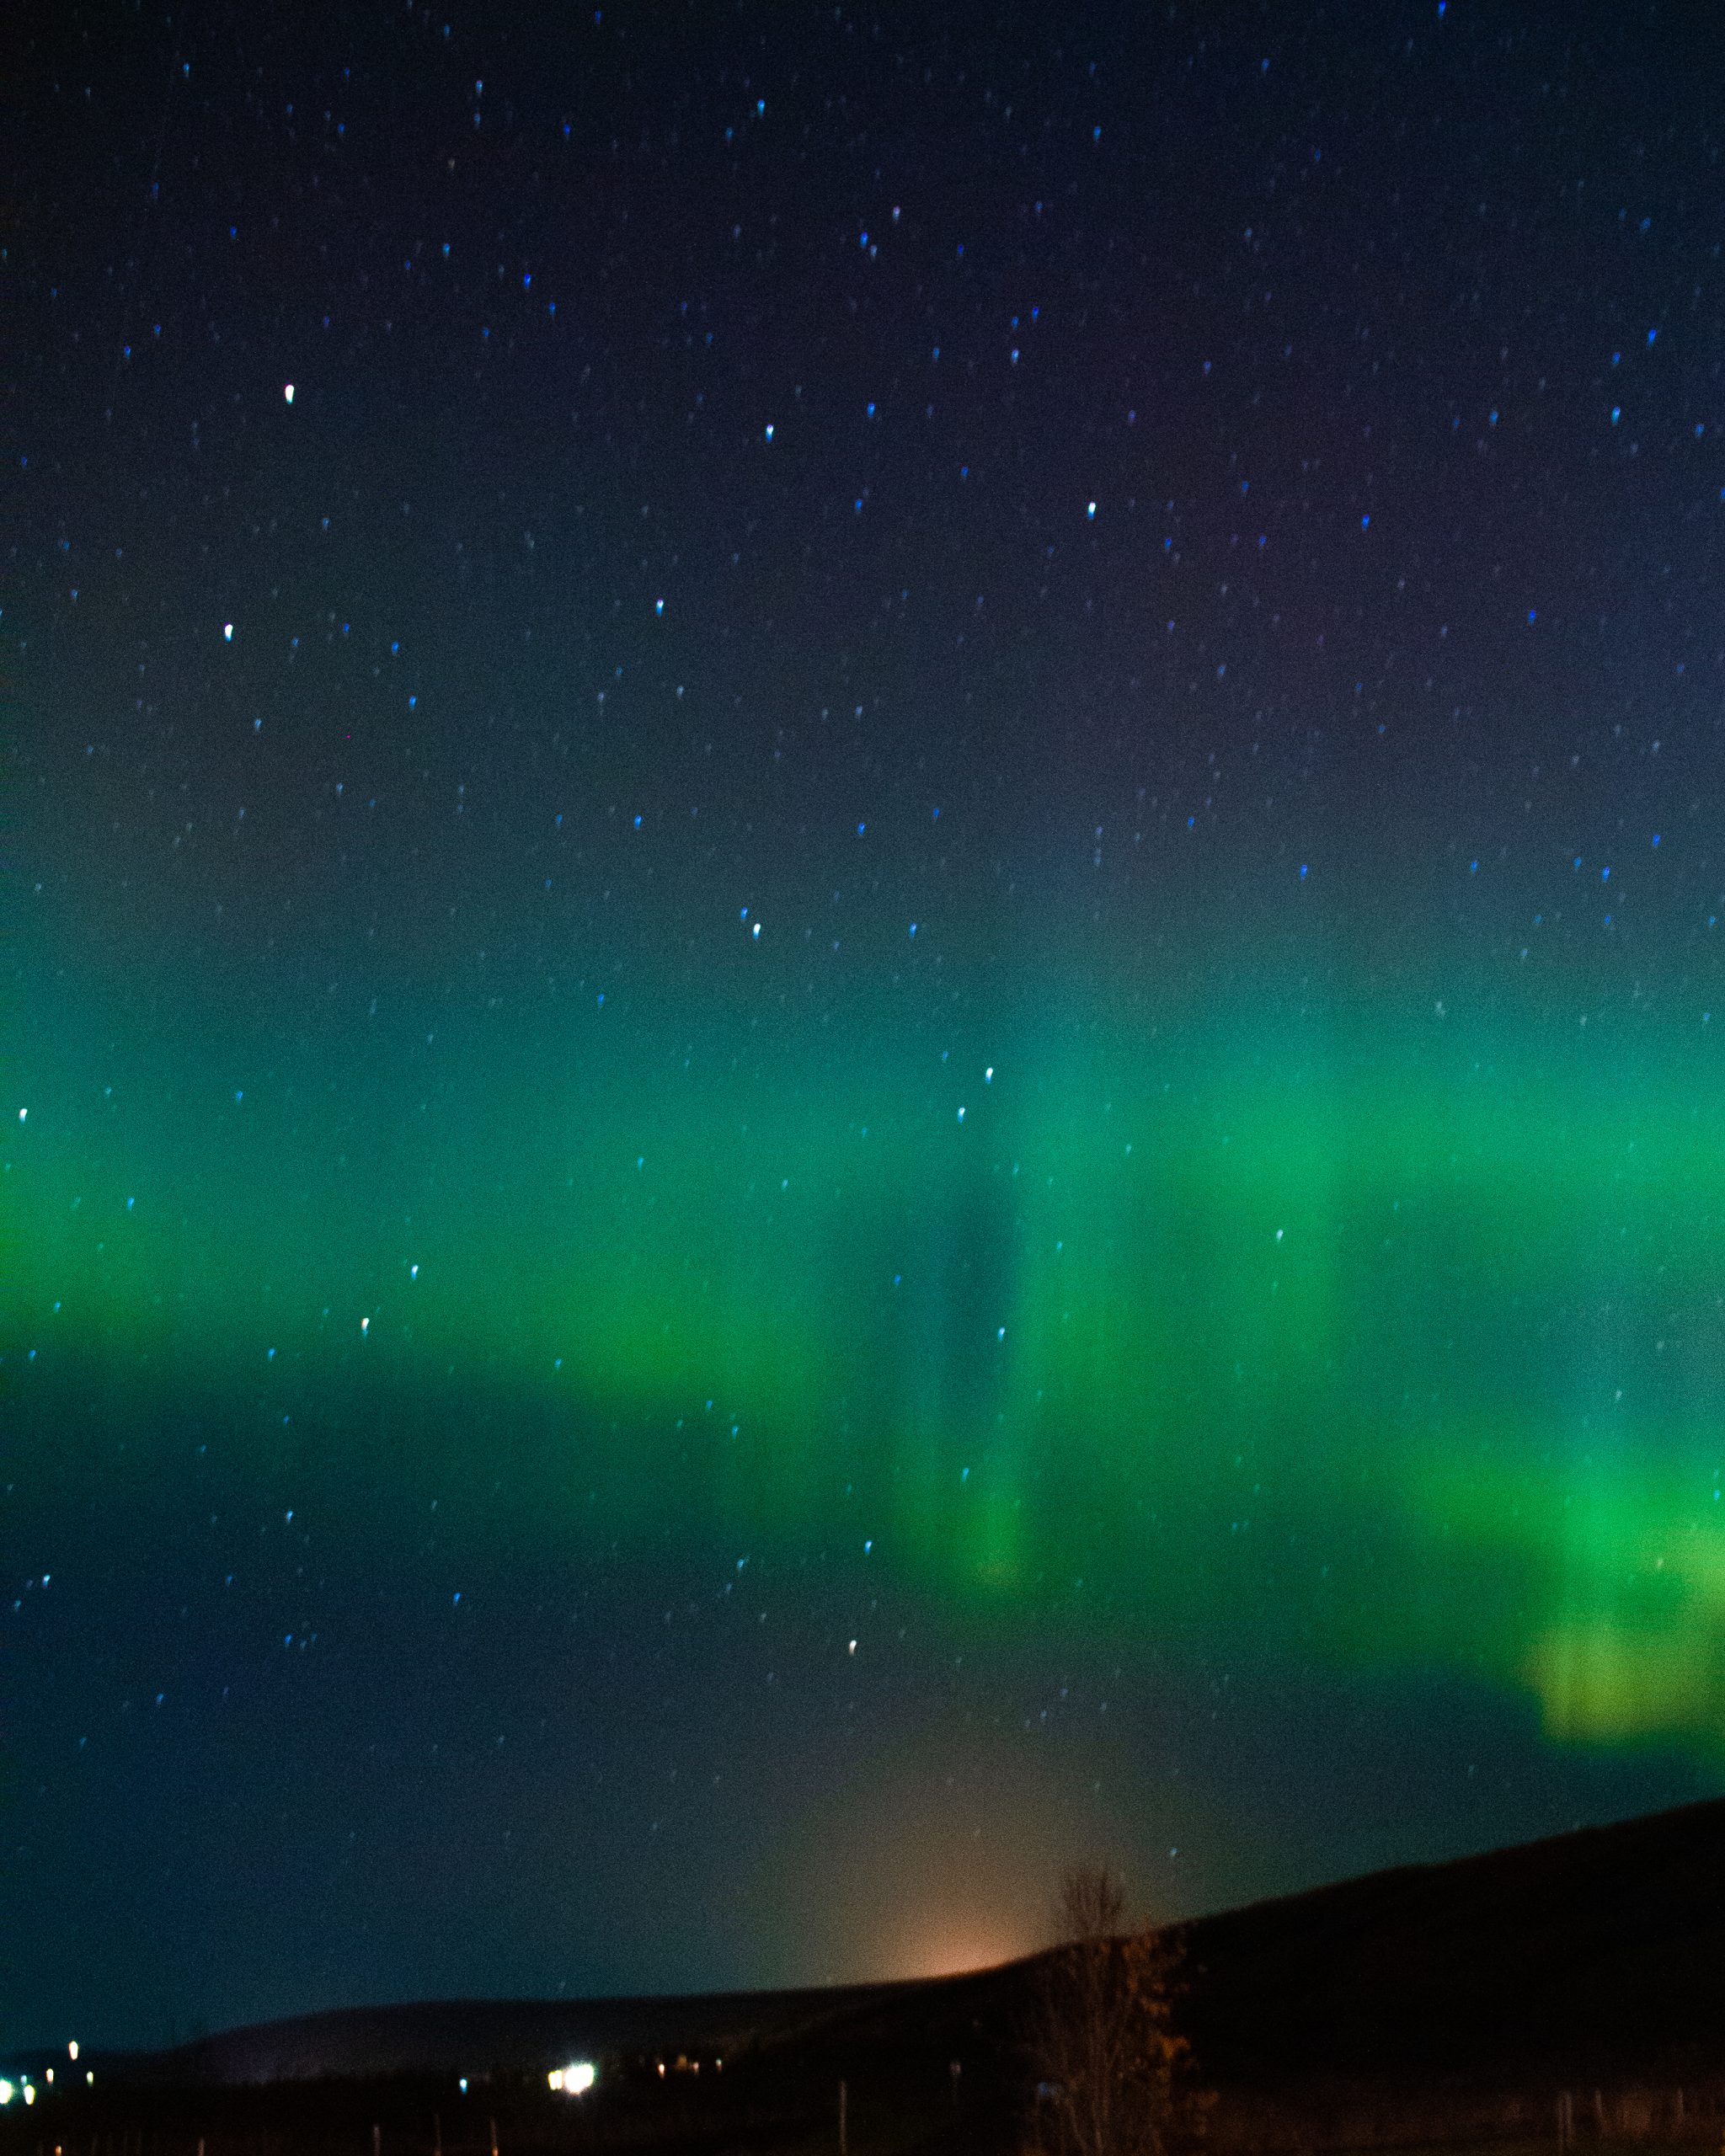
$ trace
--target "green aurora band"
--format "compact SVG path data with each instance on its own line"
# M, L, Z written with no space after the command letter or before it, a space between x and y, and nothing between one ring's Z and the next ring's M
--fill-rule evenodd
M1725 1535L1717 1410L1725 1391L1725 1124L1707 1027L1629 1030L1452 1016L1430 1001L1308 1010L1266 994L1152 1022L1076 994L981 1027L849 1012L842 1027L729 1007L556 1006L551 1015L341 1038L127 1026L114 996L62 980L29 1034L4 1183L18 1297L7 1358L16 1425L47 1446L72 1428L158 1428L163 1401L201 1401L256 1476L360 1468L500 1504L554 1556L595 1535L644 1548L710 1538L742 1550L832 1552L934 1600L958 1625L1063 1622L1138 1636L1234 1637L1335 1668L1445 1670L1533 1698L1551 1738L1606 1743L1656 1739L1717 1759L1725 1730Z

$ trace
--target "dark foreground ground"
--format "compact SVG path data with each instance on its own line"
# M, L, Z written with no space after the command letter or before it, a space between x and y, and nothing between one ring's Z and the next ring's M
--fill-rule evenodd
M1725 1804L1714 1802L1442 1866L1397 1870L1203 1920L1184 1929L1189 1988L1181 2009L1204 2079L1217 2092L1205 2137L1223 2152L1492 2148L1501 2152L1725 2147ZM974 2156L1026 2148L1037 2140L1037 2094L1023 2039L1035 1963L933 1983L731 1997L574 2003L472 2002L335 2013L232 2032L173 2052L68 2062L45 2055L0 2068L32 2073L39 2100L0 2111L0 2156L499 2156L545 2151L837 2156ZM574 2057L598 2062L599 2085L573 2100L548 2089L546 2070Z

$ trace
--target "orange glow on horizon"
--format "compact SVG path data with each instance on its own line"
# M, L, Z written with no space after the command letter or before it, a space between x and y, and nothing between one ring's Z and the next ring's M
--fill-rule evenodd
M1082 1763L1065 1774L991 1737L967 1732L871 1764L810 1809L777 1853L774 1881L781 1892L794 1881L795 1902L779 1920L780 1936L795 1936L802 1950L782 1965L782 1981L825 1983L927 1979L995 1967L1031 1955L1050 1943L1061 1869L1090 1849L1132 1850L1133 1833L1096 1797L1096 1778Z
M1043 1942L1004 1913L978 1911L948 1916L935 1910L907 1924L902 1937L882 1940L882 1955L887 1965L884 1973L896 1980L943 1977L1000 1966L1033 1951Z

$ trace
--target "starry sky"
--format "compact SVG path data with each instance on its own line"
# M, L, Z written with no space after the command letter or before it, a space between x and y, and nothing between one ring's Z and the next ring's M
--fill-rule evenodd
M1725 944L1722 61L1682 9L1639 5L928 7L126 2L25 9L9 135L3 1308L0 1311L0 2040L147 2043L272 2014L375 2000L771 1984L960 1967L1034 1946L1062 1864L1106 1854L1156 1917L1626 1815L1725 1790Z

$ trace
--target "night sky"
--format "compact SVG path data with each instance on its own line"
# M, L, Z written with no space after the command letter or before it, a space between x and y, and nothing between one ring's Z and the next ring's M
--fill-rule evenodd
M1701 11L1633 5L906 6L126 3L26 10L7 138L6 873L0 1435L0 2041L131 2042L365 2000L755 1985L954 1968L1036 1945L1061 1865L1105 1854L1158 1917L1630 1814L1725 1789L1725 69Z

